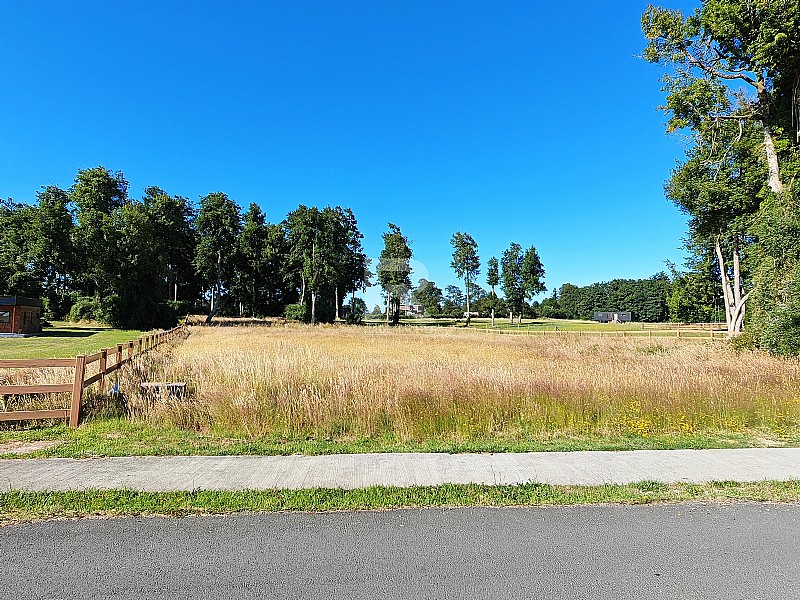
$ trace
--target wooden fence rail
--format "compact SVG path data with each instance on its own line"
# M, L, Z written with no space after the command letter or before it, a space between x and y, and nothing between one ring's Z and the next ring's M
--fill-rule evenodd
M516 328L512 327L500 328L492 328L488 326L484 328L474 328L469 330L500 335L506 334L519 335L571 335L580 336L657 338L662 337L673 337L691 339L705 339L720 340L727 339L727 331L688 329L679 327L672 329L646 329L642 330L630 329L605 330L601 329L529 329L524 326Z
M170 340L186 329L184 325L168 330L140 336L137 340L118 345L113 348L105 348L91 355L79 355L74 358L48 359L10 359L0 360L0 369L36 368L43 367L74 368L74 375L72 383L54 384L0 385L0 395L9 395L14 396L71 392L70 407L60 409L0 412L0 421L34 420L58 418L68 419L70 427L77 427L80 416L83 390L98 381L104 387L106 375L117 370L137 356L145 353L161 344ZM86 367L99 361L98 373L86 378Z

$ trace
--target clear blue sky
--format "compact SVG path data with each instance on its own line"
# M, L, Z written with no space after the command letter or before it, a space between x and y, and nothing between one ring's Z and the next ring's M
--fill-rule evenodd
M275 223L299 204L350 206L358 218L369 256L378 256L387 222L395 222L412 241L418 272L443 286L456 281L450 268L452 232L465 230L477 240L482 261L499 254L513 241L538 248L550 290L566 282L582 285L617 277L644 278L664 268L664 259L681 264L685 219L663 196L663 183L683 151L680 140L665 136L657 69L637 57L644 45L639 22L645 2L452 1L388 2L225 1L191 2L88 1L0 2L0 197L32 202L40 185L70 186L78 169L99 165L124 172L135 198L150 184L195 200L211 191L224 191L242 206L257 201ZM374 291L367 296L371 308L378 296Z

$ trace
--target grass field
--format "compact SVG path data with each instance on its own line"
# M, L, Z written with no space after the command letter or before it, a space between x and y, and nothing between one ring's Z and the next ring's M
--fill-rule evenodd
M133 330L119 330L96 325L86 325L61 322L55 322L53 327L45 328L41 334L33 337L23 338L0 338L0 359L24 358L66 358L73 357L79 354L91 354L105 347L110 347L137 338L142 332Z
M47 441L55 445L35 450L36 456L85 456L135 454L266 454L392 451L497 451L732 447L796 444L800 441L800 366L793 362L753 352L738 353L722 341L549 335L533 336L492 335L452 328L291 326L195 328L185 342L166 346L123 372L120 381L126 404L89 393L86 398L88 420L74 432L63 427L0 431L0 454L11 451L8 444ZM140 381L187 381L190 393L186 399L148 399L139 394Z
M155 366L154 378L187 381L192 392L191 402L163 402L150 409L140 408L140 418L197 430L214 430L245 438L305 436L341 440L388 436L401 441L445 440L458 442L497 439L512 443L537 437L692 435L713 432L755 432L782 439L796 435L800 408L797 391L800 375L798 364L758 353L735 354L727 345L693 340L530 336L487 336L453 329L309 327L289 326L270 328L195 329L169 360Z

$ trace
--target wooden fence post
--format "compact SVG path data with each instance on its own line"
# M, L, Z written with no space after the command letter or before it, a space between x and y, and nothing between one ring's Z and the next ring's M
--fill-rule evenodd
M107 359L108 349L104 348L100 350L101 354L99 368L100 380L99 380L101 392L105 392L105 380L107 365Z
M143 338L139 337L136 342L137 346L136 350L136 354L141 354L142 352L142 339Z
M127 361L130 362L132 358L134 349L134 342L132 341L128 341L127 350Z
M76 358L75 371L72 394L72 398L70 412L70 427L74 428L78 426L80 416L81 404L84 380L86 355L78 355Z
M116 364L120 367L123 363L123 345L118 343L117 348L117 355Z

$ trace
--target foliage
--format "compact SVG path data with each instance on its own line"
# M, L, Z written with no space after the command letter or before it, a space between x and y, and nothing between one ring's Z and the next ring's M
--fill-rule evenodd
M719 278L725 316L730 336L739 333L745 320L745 305L750 306L752 337L762 346L781 353L800 353L800 345L792 340L796 331L794 275L797 263L791 256L800 242L796 235L788 235L792 219L774 218L794 210L792 183L800 171L800 110L796 100L800 82L800 5L795 1L706 0L687 17L678 10L649 6L641 22L648 43L643 56L651 62L664 65L667 70L663 78L669 131L687 130L692 135L686 161L675 170L667 186L667 196L691 217L688 247L700 268L677 280L671 299L673 318L696 316L709 308L710 275ZM706 264L711 255L716 265L713 269ZM777 251L776 239L781 239L782 249Z
M500 282L509 308L521 318L526 304L526 299L532 299L538 294L547 290L542 281L545 273L542 263L534 247L531 247L524 251L518 243L512 243L508 249L503 252L500 263L501 269Z
M348 307L346 319L347 324L354 325L361 325L366 314L367 310L366 302L362 298L352 297Z
M470 286L479 273L480 261L477 251L477 244L473 238L468 234L460 232L456 232L451 239L451 244L453 247L453 252L451 266L454 270L457 276L464 279L465 285L466 309L466 324L469 325L470 321L470 299L471 291Z
M419 280L417 287L411 293L411 303L423 306L425 313L430 316L437 316L441 314L444 297L441 289L432 281L423 278Z
M308 309L305 303L287 304L284 310L284 315L287 320L306 322L309 320L309 316Z
M647 279L617 279L606 282L595 283L588 286L579 287L569 283L563 284L556 295L542 302L541 308L543 316L576 319L592 319L595 312L606 311L631 311L634 320L648 322L663 322L668 320L667 297L671 289L669 277L664 273L659 273Z
M388 223L389 231L383 234L384 247L381 252L377 269L377 279L386 294L390 312L390 322L395 325L399 322L400 314L400 304L403 297L409 293L411 287L410 274L411 270L410 263L412 252L408 239L404 236L396 224Z

